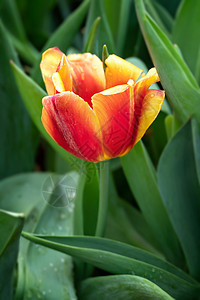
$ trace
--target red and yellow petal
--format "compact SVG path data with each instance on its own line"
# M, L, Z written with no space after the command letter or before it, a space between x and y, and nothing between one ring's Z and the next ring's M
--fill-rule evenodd
M105 72L106 80L106 88L110 88L119 85L126 84L130 78L131 79L135 81L136 81L142 72L142 70L132 64L121 58L115 55L109 55L107 59L105 60L106 68L106 74Z
M122 85L104 91L100 93L94 95L92 98L93 109L99 121L101 129L104 153L104 159L115 158L113 157L121 156L131 150L130 145L131 145L133 128L133 115L134 117L133 107L131 106L133 91L133 86L129 85Z
M72 54L67 56L70 66L70 71L71 73L73 86L72 89L73 92L78 95L86 101L92 108L91 101L91 97L96 93L103 91L105 88L105 78L102 61L95 55L88 53L83 54Z
M54 84L55 88L57 92L72 91L72 77L71 77L69 64L65 55L63 54L61 61L58 67L56 72L52 75L52 80Z
M151 85L159 81L159 77L155 68L153 68L149 70L147 74L142 77L135 85L134 90L134 100L136 105L141 105L143 99L147 91Z
M98 120L94 112L84 100L72 92L66 92L43 98L43 105L44 107L42 115L42 121L45 128L51 137L62 147L69 152L78 157L85 160L96 162L103 159L101 133Z
M142 138L148 128L153 122L157 116L160 111L161 107L162 107L165 96L165 92L163 91L151 89L149 90L148 90L143 100L142 106L140 107L135 107L135 119L134 130L133 135L134 133L134 141L133 146Z
M40 66L43 78L46 88L48 94L50 95L54 95L56 92L54 84L52 80L52 75L56 72L59 65L61 61L63 54L56 46L55 48L51 48L45 51L42 56L42 60Z

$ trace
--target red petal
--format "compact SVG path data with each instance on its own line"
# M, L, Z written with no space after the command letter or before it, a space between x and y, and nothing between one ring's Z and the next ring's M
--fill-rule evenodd
M97 116L100 123L102 134L103 143L104 151L104 159L113 158L117 156L121 156L131 150L130 146L131 146L132 137L133 129L133 108L131 104L132 100L133 87L129 85L122 85L104 91L100 93L96 94L92 97L93 109Z
M43 98L43 105L44 107L42 117L42 121L44 126L47 131L56 142L67 151L80 158L86 160L95 162L99 161L103 159L102 147L101 142L101 134L98 121L96 116L94 112L85 101L78 96L71 92L64 92L56 95L52 97L47 97Z
M100 59L95 55L88 53L83 54L72 54L67 56L67 58L71 67L71 73L73 81L73 85L72 89L74 93L78 95L86 101L91 107L91 98L94 94L99 92L105 89L105 77L103 69L103 65Z
M126 84L127 83L129 79L136 81L141 73L142 73L142 70L132 64L121 58L115 55L111 55L105 60L106 68L106 87L109 88L118 85Z

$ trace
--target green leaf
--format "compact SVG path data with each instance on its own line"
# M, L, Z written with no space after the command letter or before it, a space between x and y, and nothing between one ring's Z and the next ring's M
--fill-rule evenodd
M0 47L1 51L0 60L0 104L2 108L0 112L1 128L0 164L0 178L1 178L20 172L30 171L34 169L34 161L37 144L38 141L35 129L24 106L16 85L12 71L10 67L9 60L11 59L19 65L19 62L16 53L11 44L9 39L8 39L6 31L2 23L0 21Z
M122 0L117 1L115 0L103 0L103 3L104 11L106 15L107 21L109 25L110 29L112 33L113 38L116 43L118 36L119 23L120 13L121 4Z
M168 31L170 33L171 33L174 22L174 20L171 15L167 9L169 6L169 2L167 8L166 8L162 5L156 0L154 1L153 2L153 7L154 5L156 12L157 10L157 13L162 21L165 27Z
M156 1L155 2L151 0L146 0L145 2L147 10L150 15L155 21L162 31L163 32L168 36L170 36L170 34L166 28L163 22L163 20L157 10L154 5L155 5Z
M174 16L175 13L181 1L182 0L175 0L171 1L165 0L160 0L159 3L168 10L171 15Z
M38 54L37 50L33 47L27 39L25 31L20 17L16 3L16 1L8 0L4 0L2 4L2 7L0 12L3 23L4 23L7 30L7 33L10 37L12 41L14 46L16 49L25 60L30 63L34 63L37 60Z
M191 0L183 0L181 3L176 16L173 29L172 36L173 42L178 44L185 59L188 65L193 73L194 75L196 68L196 63L200 48L200 37L199 24L200 6L200 2L197 0L189 1ZM187 41L185 40L187 36Z
M81 292L80 290L81 299L86 300L94 300L92 299L100 300L102 299L109 300L113 298L117 300L121 300L125 299L128 300L139 299L148 300L152 299L153 300L167 300L174 299L171 297L156 285L150 281L141 277L130 275L112 275L114 276L97 277L84 280L81 285Z
M45 45L42 50L42 52L49 48L57 46L62 51L65 53L72 43L76 34L80 28L88 10L90 0L84 0L80 6L72 13L67 18L56 31L52 34L50 38ZM42 78L39 65L40 64L41 56L35 65L35 66L32 73L32 77L35 81L41 85L42 83Z
M196 295L199 291L200 286L190 277L184 272L152 255L152 254L125 244L114 241L101 238L85 237L79 237L75 236L71 237L57 237L35 235L23 232L23 236L31 241L58 251L71 255L95 266L111 273L118 274L132 274L143 277L152 281L176 299L182 299L183 295L185 299L190 299Z
M161 197L158 187L157 182L156 173L149 156L144 146L140 140L134 147L127 155L121 158L122 165L125 175L130 187L133 194L145 218L153 233L158 245L160 250L165 254L168 259L176 264L181 264L182 259L182 254L174 231L172 227Z
M101 17L101 21L99 25L98 35L96 37L96 47L97 51L96 54L100 57L101 57L103 44L106 44L110 53L114 53L115 51L115 47L112 34L110 29L104 9L104 6L103 1L99 0L91 0L90 5L90 7L85 28L84 43L86 45L93 24L97 17Z
M196 60L196 63L195 76L197 80L197 81L199 84L200 86L200 50L199 48L198 56Z
M14 270L16 265L19 243L19 239L23 225L23 214L17 214L6 211L0 210L0 293L1 299L5 299L9 300L13 299L14 285Z
M162 32L156 24L149 16L146 12L144 7L143 0L136 0L135 3L138 17L143 34L145 40L155 66L157 69L162 85L165 90L168 97L174 109L177 116L180 121L184 122L192 115L196 115L198 122L200 122L200 93L198 85L195 79L186 64L181 57L165 34Z
M190 272L194 276L200 280L200 271L199 267L200 261L199 253L200 245L200 234L198 229L200 225L200 205L199 201L200 197L200 190L195 161L195 153L194 147L197 146L199 147L199 143L195 145L194 142L195 137L193 132L192 134L192 124L190 120L181 130L179 130L172 140L167 145L160 159L158 167L158 180L159 186L168 215L171 221L182 246ZM199 154L200 148L195 151Z
M175 115L168 115L165 119L165 124L168 140L169 140L174 136L176 132L180 129L181 125L179 121L176 117Z
M76 169L78 169L80 165L81 161L81 160L75 157L71 154L58 145L49 135L44 128L42 122L41 123L42 105L42 98L47 95L46 94L43 89L38 86L33 80L22 71L14 64L12 62L12 67L18 87L19 90L23 100L30 115L33 121L38 129L47 141L53 148L56 151L72 166Z
M192 140L193 142L194 156L195 161L197 176L200 184L200 151L199 153L200 145L200 136L198 128L198 124L195 118L193 118L191 122L192 122Z
M45 41L47 36L49 36L51 29L57 25L59 21L59 15L56 9L55 4L59 1L53 0L46 0L40 1L38 0L34 1L18 0L17 2L23 23L23 25L26 30L27 35L38 49L42 49L41 48Z
M0 207L7 209L12 209L14 211L23 211L26 217L24 229L33 232L66 235L72 234L73 230L73 216L74 198L77 186L78 177L76 172L72 172L62 176L51 173L34 173L17 175L0 182ZM72 295L65 298L70 300L75 297L72 281L72 265L71 258L62 255L61 253L55 253L42 247L36 247L23 239L20 241L20 248L18 260L16 299L27 299L31 297L35 300L39 295L42 297L47 297L52 300L57 298L62 299L69 294Z
M101 23L101 18L99 17L97 17L94 22L92 26L89 34L88 39L85 46L84 52L96 53L94 52L96 52L95 45L95 41L99 25L100 21Z
M124 47L126 36L127 31L128 27L129 15L131 4L131 0L121 0L121 4L119 12L120 12L118 24L117 41L117 47L116 45L117 50L117 54L122 55L122 52ZM115 17L116 19L116 16Z
M173 122L174 116L172 115L168 115L165 119L165 124L168 141L169 140L173 137L174 134L173 131Z
M112 176L110 176L109 182L109 207L105 237L124 242L151 252L161 256L161 255L156 248L154 238L152 233L142 214L132 205L125 201L119 198Z

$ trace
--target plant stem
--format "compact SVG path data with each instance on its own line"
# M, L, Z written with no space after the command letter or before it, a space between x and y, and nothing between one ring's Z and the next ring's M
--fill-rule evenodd
M107 215L108 205L108 197L109 177L109 162L107 161L105 162L101 162L100 165L100 188L99 205L98 216L96 230L95 236L102 236L104 232L105 228Z

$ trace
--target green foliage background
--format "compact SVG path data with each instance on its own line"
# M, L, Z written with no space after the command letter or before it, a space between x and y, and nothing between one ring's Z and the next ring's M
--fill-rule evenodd
M0 273L0 299L61 299L127 299L200 299L200 137L199 133L200 121L200 2L196 0L86 0L82 1L62 0L0 0L0 121ZM41 122L42 98L46 95L39 67L42 52L48 48L58 46L64 53L91 52L101 57L104 43L110 54L115 53L141 68L145 72L154 65L157 69L161 83L155 87L166 90L166 98L160 114L139 143L126 156L94 165L74 157L56 144L45 131Z

